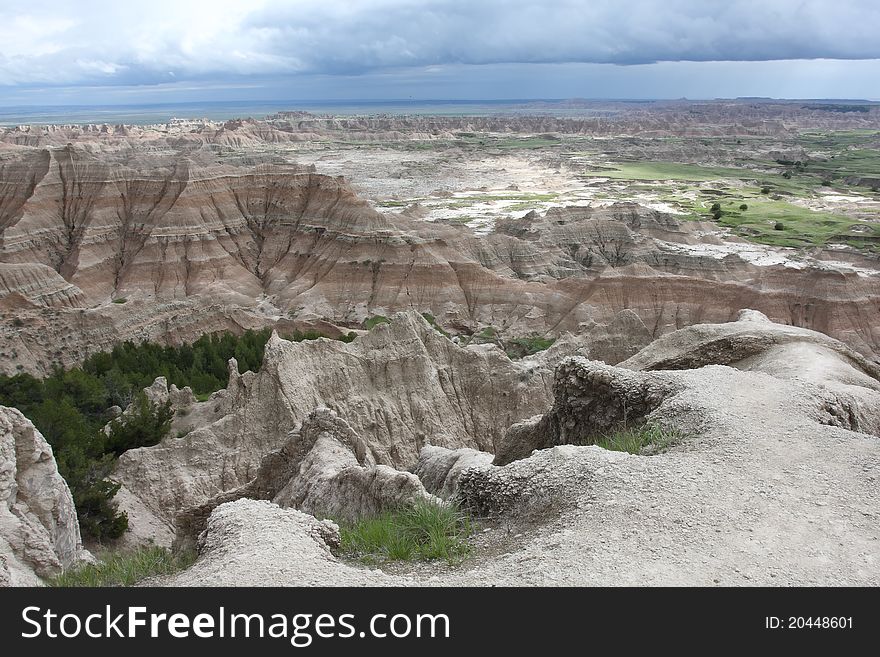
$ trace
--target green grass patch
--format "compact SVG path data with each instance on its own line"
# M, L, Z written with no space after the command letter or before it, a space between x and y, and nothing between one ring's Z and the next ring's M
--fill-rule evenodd
M721 214L718 220L719 224L733 229L735 233L752 241L775 246L794 247L809 247L856 238L864 246L876 241L880 243L880 225L856 220L842 215L817 211L780 200L750 199L746 211L739 210L739 201L721 202ZM853 227L864 227L864 232L854 231Z
M521 358L526 357L547 349L554 344L556 338L548 338L535 335L531 336L509 339L504 341L504 345L505 351L510 358Z
M149 577L173 574L189 567L196 559L195 551L176 554L165 548L159 547L148 547L129 552L109 553L96 563L69 570L47 581L50 587L122 587L131 586Z
M365 319L363 325L366 330L370 330L376 326L380 324L386 324L391 322L387 317L380 315L376 315Z
M654 424L646 424L639 427L620 428L608 434L592 437L579 443L583 445L596 445L605 449L639 455L655 454L664 451L683 438L683 434L673 429L664 428Z
M353 341L357 337L356 333L352 332L335 337L329 336L319 331L315 330L302 331L296 330L291 334L280 336L284 339L293 342L298 342L316 340L321 338L334 339L342 342L349 343Z
M409 507L387 512L352 523L340 523L341 549L344 554L371 563L390 561L421 561L444 560L451 564L458 564L472 551L468 539L474 531L469 517L455 506L419 501Z
M446 337L449 337L449 333L442 328L437 322L435 317L429 313L425 312L420 314L433 328Z
M112 300L113 303L118 304L124 304L127 302L127 298L122 297L124 298L117 298Z

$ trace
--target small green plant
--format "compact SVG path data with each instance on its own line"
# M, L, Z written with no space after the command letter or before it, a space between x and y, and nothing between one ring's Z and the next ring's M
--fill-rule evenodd
M497 332L495 328L491 326L487 326L476 336L479 338L489 340L493 339L497 336Z
M337 338L340 341L346 343L350 343L354 341L357 337L357 333L351 331Z
M154 546L127 552L107 553L97 564L90 564L69 570L47 581L48 585L54 587L116 587L131 586L149 577L172 574L188 568L196 559L196 552L185 552L176 554L165 548Z
M555 339L535 335L526 337L516 338L505 341L505 351L511 359L526 357L547 349L554 344Z
M778 221L774 223L774 230L779 231L783 231L785 228L784 222Z
M390 320L386 317L381 315L377 315L369 318L365 320L363 325L366 330L370 330L379 324L390 323Z
M761 188L761 194L767 195L771 193L771 188L767 186L765 186Z
M744 203L740 205L739 208L741 211L745 211L748 210L748 205Z
M127 302L127 298L121 297L119 298L113 299L112 302L116 304L124 304Z
M421 313L423 318L436 330L446 337L449 337L449 333L442 328L437 322L435 317L431 314L426 312L425 313Z
M596 445L605 449L643 455L654 454L664 451L683 438L682 434L676 430L652 424L646 424L639 427L626 427L615 430L610 433L596 437L592 437L579 442L584 445Z
M341 525L341 548L343 553L368 562L444 560L451 564L457 564L468 555L471 549L468 540L473 531L469 517L454 506L420 501L410 506Z
M24 322L21 318L17 317L12 320L12 322L13 326L19 328L24 326Z

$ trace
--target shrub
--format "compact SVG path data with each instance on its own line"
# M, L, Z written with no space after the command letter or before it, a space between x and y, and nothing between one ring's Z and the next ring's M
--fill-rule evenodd
M780 221L776 221L774 225L774 230L779 231L783 231L785 228L784 223Z
M770 187L766 186L765 186L761 188L761 194L766 194L764 195L770 194L771 190Z
M748 210L748 205L744 203L740 205L739 208L741 211L745 211Z
M127 302L127 298L121 297L119 298L113 299L112 302L116 304L124 304Z
M195 552L186 552L175 554L165 548L157 547L149 547L130 552L111 553L105 556L98 563L85 565L65 572L49 580L48 585L54 587L120 587L131 586L147 578L164 575L169 575L187 568L194 563L196 556Z
M426 501L419 501L410 506L353 522L341 524L341 548L344 553L369 562L390 561L444 560L451 564L460 562L471 550L468 539L473 530L468 516L454 506L438 504Z

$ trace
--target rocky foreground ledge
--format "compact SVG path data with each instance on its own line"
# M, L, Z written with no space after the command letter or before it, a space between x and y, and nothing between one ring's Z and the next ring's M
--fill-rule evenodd
M201 557L192 569L169 580L169 584L297 584L317 581L349 584L548 585L746 585L877 585L880 551L876 478L880 461L880 383L871 364L822 334L774 324L758 313L745 312L737 322L688 328L653 344L620 368L581 357L566 358L557 366L550 411L511 428L496 445L496 455L469 448L424 447L412 469L422 483L408 494L455 498L479 514L499 520L508 541L500 556L477 556L459 569L397 576L352 567L333 556L334 529L319 532L288 509L292 499L274 492L280 482L261 490L263 501L223 501L210 513L200 539ZM655 456L640 456L569 444L579 436L608 426L626 406L631 416L674 427L688 436L676 448ZM300 432L321 424L326 444L347 445L352 474L365 471L344 420L322 409L303 421ZM328 485L320 499L334 503L353 492L337 475L317 476L312 463L285 471L288 489ZM725 343L736 343L736 351L720 350L725 366L693 361ZM651 370L652 364L677 359L684 364L688 352L696 368ZM396 500L376 478L369 500ZM498 457L518 439L517 458ZM360 488L349 499L356 506L366 489ZM297 535L289 541L276 540L282 531ZM294 553L302 543L307 556L299 560Z
M229 387L205 403L194 402L182 391L165 392L200 426L186 436L126 453L115 475L124 483L134 542L151 539L198 547L199 557L191 568L162 582L172 585L803 585L880 585L880 532L877 479L880 468L880 382L876 366L837 341L816 332L772 323L760 313L744 311L736 322L688 327L655 341L617 367L591 358L590 344L573 337L542 356L513 363L493 347L459 347L411 313L347 345L322 340L296 344L272 338L260 374L231 375ZM458 568L417 568L403 575L357 567L338 558L339 528L319 517L359 517L415 499L455 500L489 522L473 556ZM654 455L632 455L579 444L623 420L668 427L683 436L670 450ZM165 533L149 536L158 522Z

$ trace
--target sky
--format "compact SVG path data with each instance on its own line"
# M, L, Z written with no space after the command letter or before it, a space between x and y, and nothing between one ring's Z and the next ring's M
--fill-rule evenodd
M615 98L705 98L751 96L786 98L862 98L880 101L880 2L868 0L285 0L1 0L0 5L0 106L264 100Z

